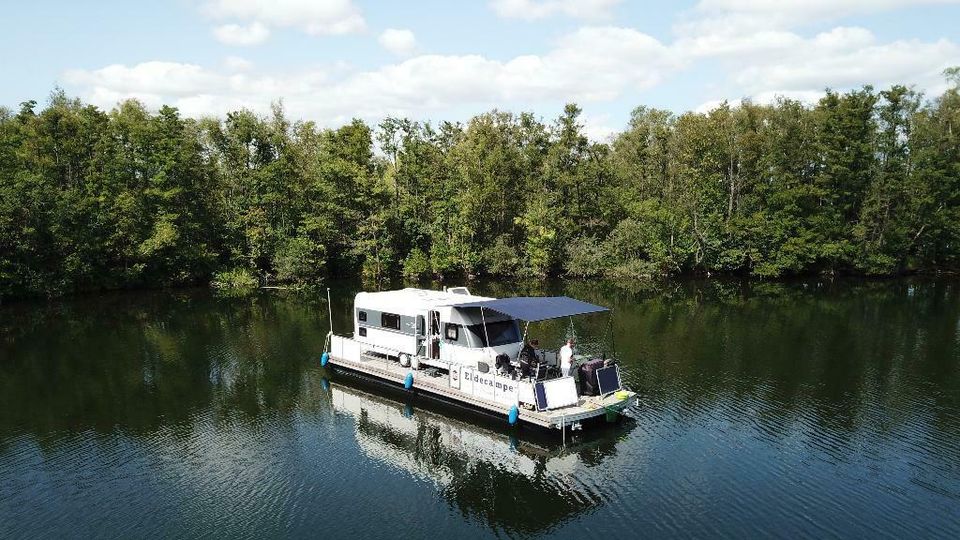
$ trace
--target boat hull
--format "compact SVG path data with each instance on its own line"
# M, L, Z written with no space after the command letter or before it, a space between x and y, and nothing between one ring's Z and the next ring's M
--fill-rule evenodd
M350 360L331 355L328 366L338 371L395 389L426 397L463 409L479 413L491 418L498 418L507 424L510 406L468 395L446 384L446 377L431 377L422 371L411 371L393 362L370 358L362 358ZM636 403L636 393L626 392L625 399L612 396L584 398L576 405L560 409L541 411L530 410L523 407L519 408L518 421L521 425L546 429L576 429L601 423L616 422L626 409Z

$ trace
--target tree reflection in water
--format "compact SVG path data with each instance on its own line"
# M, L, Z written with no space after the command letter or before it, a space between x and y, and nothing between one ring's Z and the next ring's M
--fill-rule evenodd
M604 496L595 485L584 481L592 468L605 466L605 462L615 456L617 442L625 438L635 424L629 419L588 432L576 432L564 445L560 433L528 429L517 436L519 430L497 429L488 418L475 414L455 413L448 407L359 381L349 375L339 374L330 389L333 410L355 418L358 447L368 456L419 478L434 483L445 500L465 516L481 519L491 527L509 532L533 533L548 530L569 519L593 510L602 503ZM415 398L418 406L410 407Z

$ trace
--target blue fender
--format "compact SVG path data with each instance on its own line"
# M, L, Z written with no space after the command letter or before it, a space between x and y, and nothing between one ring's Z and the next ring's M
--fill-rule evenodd
M329 361L329 354L328 352L324 352L321 356L320 361L320 365L325 368Z
M413 373L408 373L404 381L404 387L407 391L408 390L412 389L414 380Z
M519 410L517 406L513 405L509 410L507 418L510 425L515 425L518 419L519 415Z

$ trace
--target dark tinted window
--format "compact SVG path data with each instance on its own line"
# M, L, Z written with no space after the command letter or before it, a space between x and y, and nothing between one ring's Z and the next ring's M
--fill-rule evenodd
M385 328L400 330L400 316L396 314L386 313L381 313L381 326Z
M358 314L358 320L361 321L367 321L367 313L364 311L359 311Z
M364 337L367 336L367 330L365 327L361 327L360 329L359 327L359 335Z
M445 324L445 336L447 340L453 341L457 341L459 337L459 325L450 323Z
M496 346L519 342L520 340L519 324L514 320L500 321L487 323L485 330L483 324L470 325L466 327L482 346ZM487 334L489 335L490 343L486 343Z

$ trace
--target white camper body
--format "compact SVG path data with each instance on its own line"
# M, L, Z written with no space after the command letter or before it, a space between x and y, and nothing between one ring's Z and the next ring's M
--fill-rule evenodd
M456 305L491 299L486 297L472 295L463 287L441 291L408 288L394 291L357 293L354 304L354 339L361 344L362 353L377 353L404 361L408 359L423 365L447 369L450 365L493 371L497 355L504 354L513 359L519 354L522 344L520 322L493 311L476 308L458 308Z

